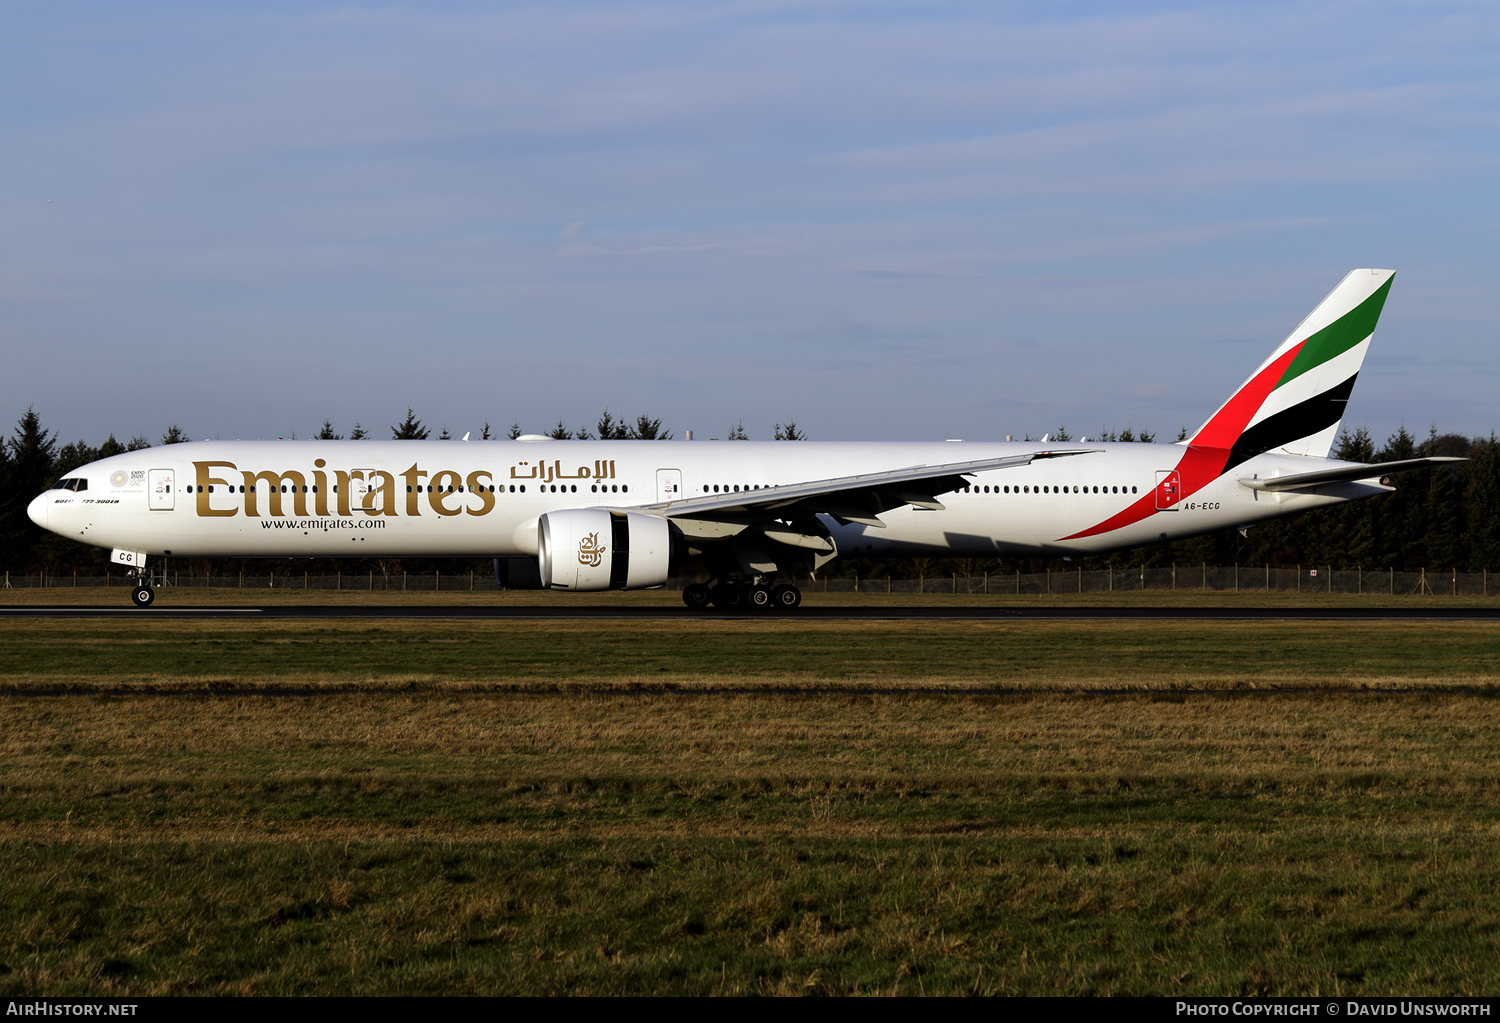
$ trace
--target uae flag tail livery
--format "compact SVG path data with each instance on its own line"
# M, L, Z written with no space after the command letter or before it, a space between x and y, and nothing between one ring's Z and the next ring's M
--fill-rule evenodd
M1185 500L1254 457L1268 452L1326 460L1339 431L1346 407L1396 272L1383 269L1358 269L1350 272L1195 433L1180 445L1183 449L1167 485L1106 521L1074 534L1069 539L1098 535L1144 519L1167 504Z

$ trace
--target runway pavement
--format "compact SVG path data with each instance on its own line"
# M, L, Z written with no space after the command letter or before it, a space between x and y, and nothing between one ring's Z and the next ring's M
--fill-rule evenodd
M230 606L161 605L141 610L130 606L10 606L0 606L0 619L44 618L155 619L259 619L552 620L587 619L693 620L874 621L964 620L969 621L1079 620L1215 620L1434 621L1500 621L1500 608L1458 607L1454 608L1306 607L1286 608L1202 607L803 607L791 613L692 611L685 608L596 605L508 606L352 606L348 605Z

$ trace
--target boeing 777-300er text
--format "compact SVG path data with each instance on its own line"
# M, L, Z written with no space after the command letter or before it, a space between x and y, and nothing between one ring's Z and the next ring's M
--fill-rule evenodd
M1447 459L1425 458L1371 465L1327 458L1394 275L1390 270L1352 271L1194 434L1179 443L818 443L566 441L527 436L508 442L308 441L187 443L119 454L71 472L29 505L30 518L53 533L112 550L111 560L133 570L135 604L152 604L148 558L493 557L501 584L579 591L662 587L684 564L702 564L711 579L683 589L688 606L795 609L802 597L790 580L797 565L814 572L836 557L966 557L1090 555L1234 527L1389 492L1390 474Z

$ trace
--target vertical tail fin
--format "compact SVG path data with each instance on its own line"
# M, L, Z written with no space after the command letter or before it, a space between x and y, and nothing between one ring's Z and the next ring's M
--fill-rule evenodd
M1264 451L1281 450L1294 454L1326 457L1338 432L1345 408L1394 277L1394 270L1362 269L1352 270L1232 396L1187 442L1191 446L1230 450L1224 471Z

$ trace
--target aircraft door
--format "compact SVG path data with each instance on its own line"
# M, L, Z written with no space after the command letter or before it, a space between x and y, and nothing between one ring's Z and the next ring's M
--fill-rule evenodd
M362 510L374 505L375 495L369 482L363 478L366 474L374 476L374 470L355 470L359 475L349 480L349 508L353 511Z
M175 510L175 471L171 469L153 469L148 471L148 506L150 510Z
M1181 484L1179 471L1175 470L1157 472L1156 497L1156 509L1164 511L1176 511L1178 502L1181 498Z
M657 474L657 502L664 502L675 501L683 499L681 486L682 482L682 474L680 469L658 469Z

